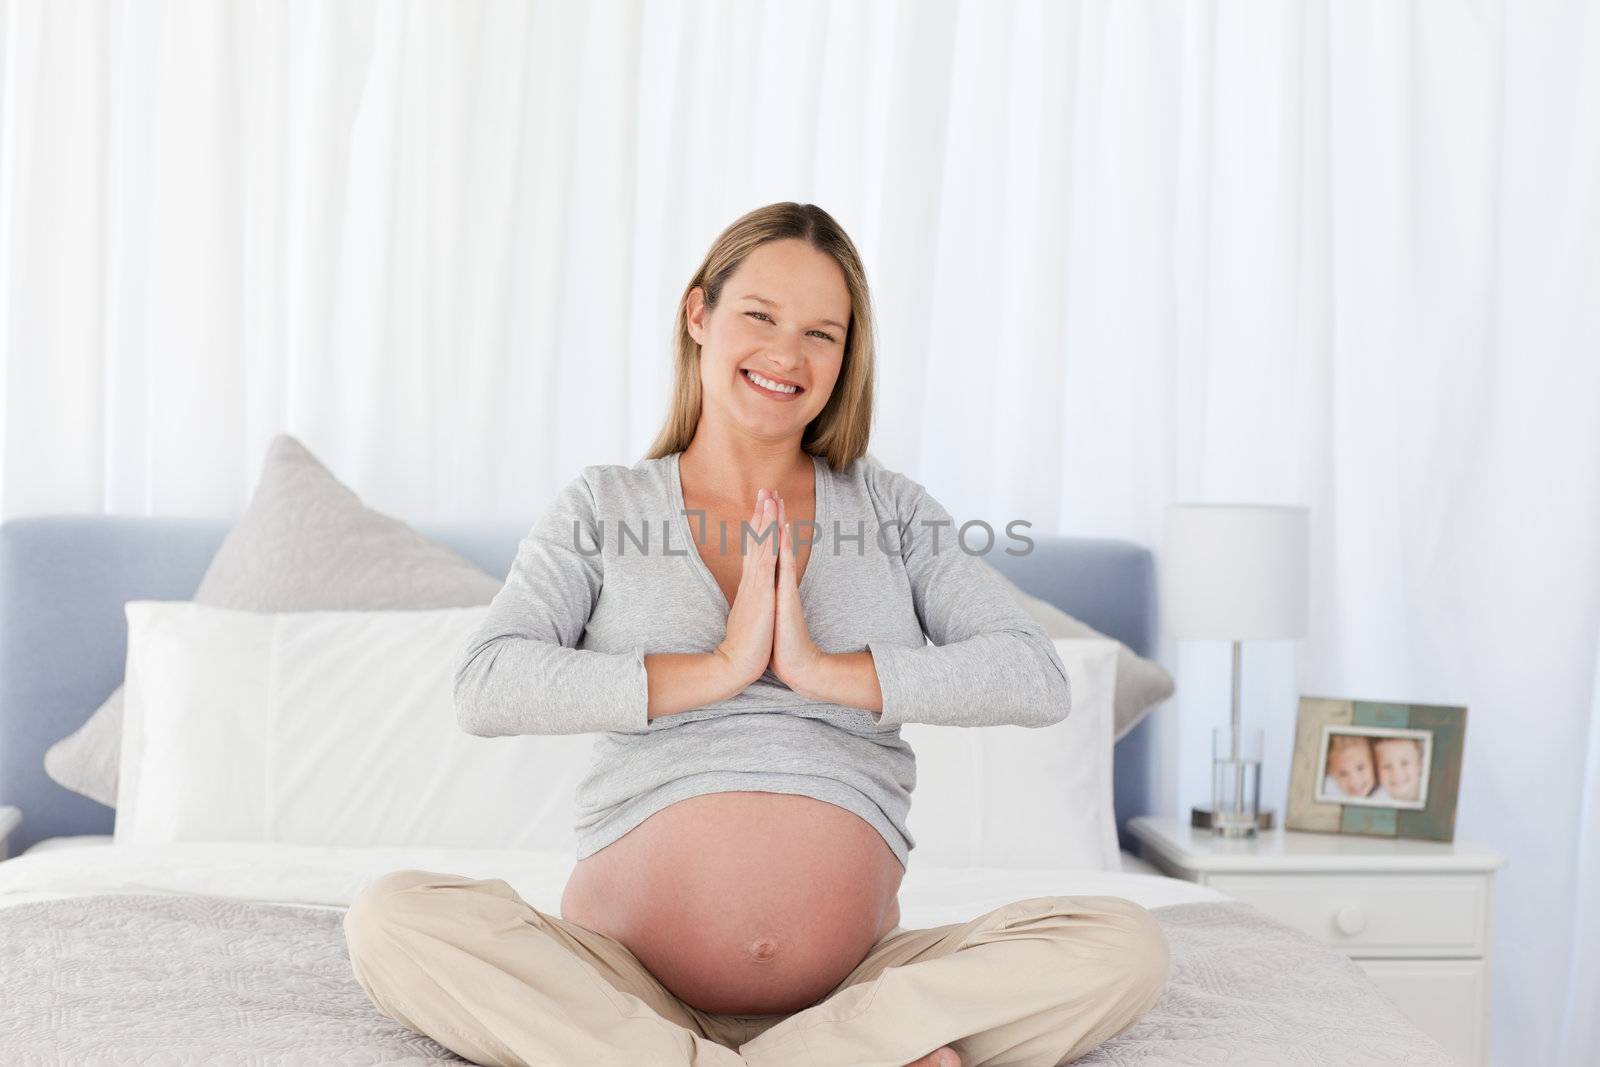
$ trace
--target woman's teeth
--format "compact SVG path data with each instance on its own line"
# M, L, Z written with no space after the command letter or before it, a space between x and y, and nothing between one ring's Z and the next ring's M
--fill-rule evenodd
M746 370L747 375L757 384L769 390L786 393L794 393L798 391L798 386L784 385L761 376L752 371Z

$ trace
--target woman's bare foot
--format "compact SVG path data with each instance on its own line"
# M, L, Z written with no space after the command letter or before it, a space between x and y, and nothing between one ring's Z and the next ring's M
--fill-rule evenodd
M961 1067L961 1062L958 1054L949 1046L944 1046L905 1066L909 1067Z

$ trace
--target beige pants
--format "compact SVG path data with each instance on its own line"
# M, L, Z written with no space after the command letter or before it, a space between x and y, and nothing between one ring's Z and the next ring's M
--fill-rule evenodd
M1083 1054L1123 1029L1153 1005L1165 985L1169 961L1164 936L1147 910L1114 897L1038 897L1012 902L964 923L888 932L832 992L809 1008L786 1014L743 1016L705 1013L676 999L618 940L532 908L505 881L403 869L380 877L363 889L343 918L356 979L382 1013L478 1064L550 1067L702 1065L706 1067L900 1067L948 1043L959 1053L963 1067L1006 1064L1050 1067Z

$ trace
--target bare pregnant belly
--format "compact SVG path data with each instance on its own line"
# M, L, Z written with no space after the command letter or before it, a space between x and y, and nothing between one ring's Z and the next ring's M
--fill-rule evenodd
M672 804L576 865L561 902L561 917L621 941L679 999L706 1012L746 1015L794 1012L817 1002L840 983L882 936L899 924L897 893L904 870L882 837L870 824L843 808L808 796L742 791L705 794Z

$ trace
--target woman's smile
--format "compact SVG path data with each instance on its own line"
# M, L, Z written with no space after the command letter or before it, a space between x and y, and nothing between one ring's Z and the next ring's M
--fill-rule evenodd
M783 379L773 378L742 367L740 373L742 379L757 393L770 399L780 401L794 401L804 392L803 387Z

